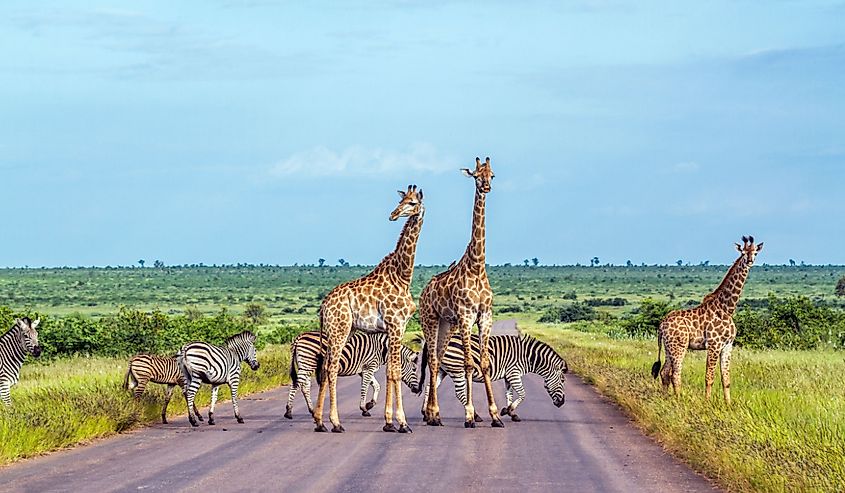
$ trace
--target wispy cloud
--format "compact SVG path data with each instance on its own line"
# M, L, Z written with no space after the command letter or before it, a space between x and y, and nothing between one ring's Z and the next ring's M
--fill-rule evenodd
M287 177L291 176L306 177L360 176L403 173L410 170L437 173L460 167L460 161L453 157L440 154L431 144L417 143L404 150L396 150L380 148L370 148L355 146L340 150L335 150L320 146L293 154L272 166L269 170L270 175L276 177Z

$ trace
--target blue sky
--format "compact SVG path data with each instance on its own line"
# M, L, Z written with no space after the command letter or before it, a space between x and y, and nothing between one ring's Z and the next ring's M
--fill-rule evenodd
M488 201L488 261L499 264L535 257L548 264L588 263L593 256L613 263L731 262L738 237L749 233L766 243L760 262L845 263L845 204L845 2L626 2L604 1L538 2L374 1L359 4L233 0L182 2L4 2L0 9L0 181L5 191L0 265L129 265L141 258L169 263L314 263L318 257L374 264L393 247L401 226L386 219L398 200L395 191L415 182L425 190L427 212L417 256L419 263L442 264L461 256L469 236L473 186L458 170L489 154L496 176Z

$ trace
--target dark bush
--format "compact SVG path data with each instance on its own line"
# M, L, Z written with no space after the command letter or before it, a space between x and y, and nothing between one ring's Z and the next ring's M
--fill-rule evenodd
M673 309L669 302L655 300L650 298L642 299L640 306L634 309L629 317L625 318L620 325L630 336L636 336L655 335L663 318Z
M548 309L537 322L550 323L556 323L560 322L567 323L586 320L587 321L597 319L597 311L592 307L583 303L573 303L560 307L553 307Z
M623 306L627 305L627 299L619 297L613 298L594 298L588 299L584 301L587 305L595 307L600 306Z

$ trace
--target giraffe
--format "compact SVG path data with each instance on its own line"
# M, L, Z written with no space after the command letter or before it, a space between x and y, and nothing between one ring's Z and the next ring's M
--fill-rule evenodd
M422 372L420 384L421 390L424 382L426 363L430 368L430 381L424 415L427 425L442 426L436 392L436 381L440 365L451 337L459 330L464 348L464 365L466 381L472 382L473 366L470 339L472 325L478 325L480 340L480 363L493 427L503 427L494 399L489 369L489 337L492 324L492 294L485 266L485 196L491 189L491 182L494 177L489 156L483 164L477 157L475 170L461 169L465 175L475 180L475 192L471 238L464 254L455 266L433 277L420 296L420 321L424 332L425 342L421 365ZM475 428L475 415L470 385L467 390L467 402L465 406L465 428Z
M737 331L732 318L735 311L744 285L757 254L763 248L763 242L755 245L753 236L742 236L743 245L735 244L740 256L733 264L717 289L706 296L698 306L690 309L672 311L661 322L658 335L658 360L652 365L652 374L655 379L660 374L664 389L668 390L670 381L677 396L681 390L681 375L683 359L687 350L707 350L705 398L710 399L716 364L719 359L724 398L730 404L730 360L733 342ZM661 347L665 347L666 361L661 371L660 354Z
M332 432L341 433L345 431L339 420L337 405L336 386L342 349L353 329L369 332L387 332L388 339L387 383L385 393L385 424L383 430L387 432L397 431L393 423L393 399L396 403L396 419L400 425L398 430L401 434L412 432L406 421L401 394L401 341L407 322L417 309L409 290L413 274L416 247L423 222L424 210L422 189L417 189L416 185L409 185L407 191L399 191L400 202L389 217L392 222L403 216L407 218L394 250L385 257L372 272L361 278L341 284L330 291L321 304L320 313L321 338L325 336L326 351L323 359L328 371L324 371L316 407L314 411L315 432L327 432L322 419L325 394L328 388L330 400L330 420L333 426Z

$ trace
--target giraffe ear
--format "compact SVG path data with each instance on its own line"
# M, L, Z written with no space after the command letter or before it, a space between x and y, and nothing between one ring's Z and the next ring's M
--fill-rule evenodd
M474 177L474 173L470 170L467 168L461 168L462 173L466 176L469 177Z
M742 252L743 251L741 246L737 243L735 243L736 249L740 252Z
M398 195L399 193L400 198L404 199L404 198L406 194L405 192L401 190L397 190Z
M421 202L423 199L423 190L420 188L417 193L418 198Z
M757 252L761 251L763 247L764 242L761 242L757 245L756 250Z

